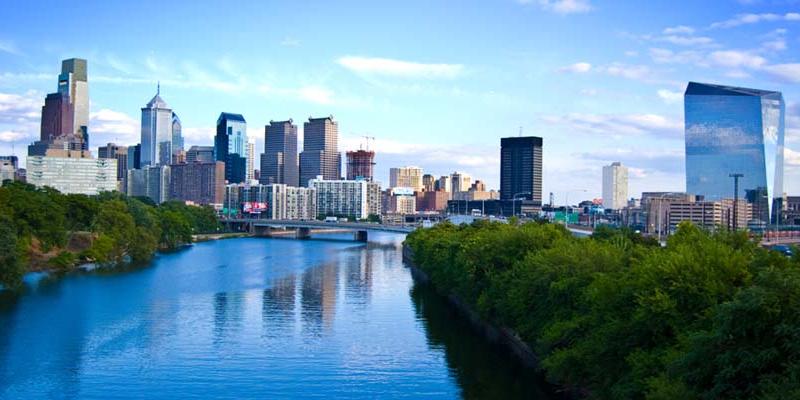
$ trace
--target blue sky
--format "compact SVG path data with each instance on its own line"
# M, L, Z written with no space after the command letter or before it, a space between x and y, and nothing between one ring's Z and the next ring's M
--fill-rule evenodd
M161 2L9 2L3 6L4 22L0 27L0 154L25 154L25 147L38 136L40 111L46 93L55 91L61 58L88 58L91 107L90 135L93 147L112 141L129 145L139 141L140 108L154 95L157 80L161 82L162 96L182 119L187 144L211 144L215 121L221 111L243 113L259 152L263 151L263 126L270 120L293 118L299 126L310 116L333 115L340 125L340 151L359 148L365 135L376 137L377 178L387 183L389 167L414 164L435 175L462 170L496 188L499 182L499 137L523 134L544 137L544 195L554 191L556 199L600 196L601 165L620 160L631 168L630 191L634 197L647 190L684 190L682 91L689 80L783 91L787 106L787 193L800 196L800 1L783 0L653 1L644 2L581 0L416 1L392 2L341 1Z

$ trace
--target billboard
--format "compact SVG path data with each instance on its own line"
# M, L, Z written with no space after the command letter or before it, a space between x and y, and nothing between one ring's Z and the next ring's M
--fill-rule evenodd
M265 212L268 208L268 204L263 202L244 202L242 205L242 212L245 213L252 213L250 214Z

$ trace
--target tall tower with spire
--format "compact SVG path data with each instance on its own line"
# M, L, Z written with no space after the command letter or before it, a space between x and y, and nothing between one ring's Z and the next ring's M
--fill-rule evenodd
M141 147L140 162L141 166L170 165L172 156L173 124L173 114L172 110L160 96L160 81L157 86L157 93L147 104L141 111Z

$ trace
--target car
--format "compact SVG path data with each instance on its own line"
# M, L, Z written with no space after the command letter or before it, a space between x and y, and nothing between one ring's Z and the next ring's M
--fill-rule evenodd
M791 247L787 245L781 244L777 244L779 245L774 245L769 247L771 250L779 252L789 257L793 256L793 251Z

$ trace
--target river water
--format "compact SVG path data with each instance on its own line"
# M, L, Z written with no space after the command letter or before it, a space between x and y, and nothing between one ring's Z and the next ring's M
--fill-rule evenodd
M368 244L347 241L348 235L309 240L243 238L200 243L180 251L157 256L151 265L137 268L100 269L30 282L22 295L0 297L0 399L68 398L460 398L549 398L537 376L479 337L429 287L415 285L401 257L402 235L372 234Z

